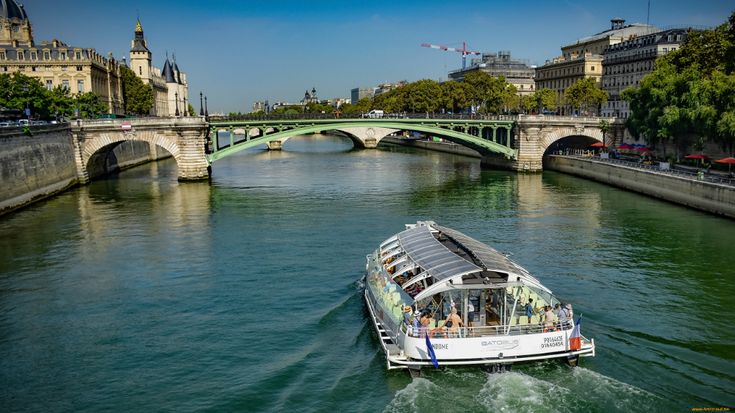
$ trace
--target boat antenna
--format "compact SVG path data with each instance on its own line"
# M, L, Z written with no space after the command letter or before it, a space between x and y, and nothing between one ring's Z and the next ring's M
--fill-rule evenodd
M646 23L647 27L649 25L650 17L650 0L648 0L647 5L647 18Z

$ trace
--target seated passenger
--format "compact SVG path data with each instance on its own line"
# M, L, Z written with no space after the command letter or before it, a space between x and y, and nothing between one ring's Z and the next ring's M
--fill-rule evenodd
M430 311L426 310L425 309L420 319L420 337L424 337L425 336L430 324L431 324L432 318Z

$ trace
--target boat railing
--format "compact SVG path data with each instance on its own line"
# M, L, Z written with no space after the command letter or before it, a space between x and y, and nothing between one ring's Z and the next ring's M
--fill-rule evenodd
M430 338L465 338L506 335L519 335L543 333L568 330L573 327L572 322L560 323L558 322L552 325L535 324L515 325L510 326L506 325L475 326L469 327L460 327L455 331L451 331L443 327L432 328L422 327L417 330L402 325L402 330L407 334L414 337L424 337L427 333Z

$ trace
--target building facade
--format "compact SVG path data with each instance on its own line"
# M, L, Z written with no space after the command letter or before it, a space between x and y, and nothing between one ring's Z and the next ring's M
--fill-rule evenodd
M171 62L167 56L162 70L152 65L153 55L148 46L140 20L137 20L135 29L134 37L131 43L129 67L145 84L152 86L154 94L154 104L150 116L169 116L192 115L187 113L189 100L188 91L188 83L186 74L180 71L175 61Z
M553 90L556 94L557 106L561 114L571 114L571 109L564 101L564 93L566 89L584 78L592 78L600 85L603 72L603 55L609 46L616 44L658 31L654 26L638 24L625 25L625 20L615 17L611 22L611 28L607 30L588 37L582 38L571 44L561 47L562 55L547 61L543 66L536 68L535 84L537 90L545 88Z
M510 51L501 51L496 54L494 53L482 54L481 59L473 59L469 68L456 70L448 73L449 80L462 81L467 74L476 71L481 71L487 73L493 77L504 77L506 81L516 87L519 96L531 95L535 90L535 83L534 79L535 73L534 68L529 65L526 61L516 59L512 59Z
M13 0L0 0L0 73L19 73L38 79L49 90L59 86L67 88L73 94L92 92L108 107L108 113L120 114L124 112L122 81L119 62L114 59L111 54L106 57L98 53L92 48L86 48L68 45L58 40L44 41L37 44L33 38L31 23L23 7Z
M375 92L375 88L358 87L351 89L351 104L356 105L361 99L368 98L372 98Z
M687 38L688 30L681 28L662 31L641 36L612 45L608 46L605 52L603 60L603 71L601 81L601 87L608 92L609 98L602 106L601 116L628 119L630 113L629 103L621 98L622 91L630 87L637 87L644 76L652 71L657 58L678 49Z

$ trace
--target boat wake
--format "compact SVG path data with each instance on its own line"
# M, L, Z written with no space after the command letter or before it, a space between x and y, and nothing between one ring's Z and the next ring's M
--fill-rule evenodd
M525 366L522 370L499 374L486 373L481 371L451 370L429 374L425 377L413 380L410 384L396 393L383 412L457 411L520 412L580 412L585 411L644 412L669 410L667 401L641 389L581 367L570 369L565 366L551 366L549 362L536 366Z

